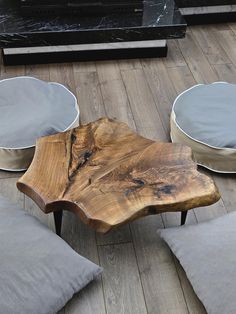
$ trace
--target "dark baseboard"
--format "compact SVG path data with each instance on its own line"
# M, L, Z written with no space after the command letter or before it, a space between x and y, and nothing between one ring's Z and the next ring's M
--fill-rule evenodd
M124 59L142 58L146 58L167 57L167 45L166 45L162 47L123 48L107 50L106 49L96 50L72 51L48 52L26 53L10 54L6 54L4 50L2 54L3 58L4 65L15 65L38 64L54 63L71 62L88 61L101 60Z
M236 12L229 12L225 13L216 13L200 14L188 15L184 15L184 17L188 25L194 25L209 24L222 23L231 22L235 22L236 20Z

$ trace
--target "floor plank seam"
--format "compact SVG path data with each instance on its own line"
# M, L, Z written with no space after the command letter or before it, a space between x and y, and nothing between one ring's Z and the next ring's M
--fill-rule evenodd
M146 298L145 291L142 280L141 272L140 269L137 255L135 247L134 242L132 231L131 229L131 232L132 244L133 248L136 262L139 275L140 281L141 286L144 300L145 305L147 314L149 313L148 311L148 307Z

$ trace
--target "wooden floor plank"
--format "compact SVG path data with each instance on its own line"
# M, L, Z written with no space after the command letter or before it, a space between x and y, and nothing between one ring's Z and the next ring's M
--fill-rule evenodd
M187 304L188 310L190 314L207 314L207 313L203 305L200 300L199 300L192 287L191 284L188 279L184 270L180 264L176 257L174 257L174 261L177 269L178 275L180 279L181 284L184 294L185 299Z
M105 116L105 110L103 102L97 74L96 72L87 71L77 72L73 66L75 87L77 97L80 110L80 119L83 124L98 119L103 116ZM99 263L95 232L86 226L77 218L75 219L74 215L66 212L63 219L62 236L78 253L88 258L96 263ZM91 314L95 313L102 314L106 313L101 279L90 284L86 289L75 295L71 301L65 306L65 314L81 314L86 313Z
M77 62L73 63L73 71L76 73L85 73L96 72L96 66L95 62L91 61L89 62Z
M117 119L128 124L132 129L136 128L132 114L130 108L129 102L124 84L121 75L119 66L117 62L107 61L103 62L96 62L98 76L102 95L106 113L108 117ZM127 225L120 228L116 229L109 233L105 236L97 235L97 240L99 244L106 244L123 242L127 242L131 241L129 225Z
M177 314L183 314L188 312L183 293L173 260L172 254L167 246L157 233L157 229L162 229L163 225L161 215L157 215L155 216L149 216L135 222L131 225L135 249L137 256L138 264L143 287L148 310L148 313L153 314L164 314L168 313Z
M118 60L118 63L121 70L136 69L142 69L142 65L140 59L132 59L128 60Z
M205 207L201 207L194 209L195 214L198 222L201 222L213 219L222 216L227 213L227 212L224 205L222 200L221 200L217 202L217 203L210 206Z
M182 53L193 75L195 80L199 83L210 83L218 80L218 78L215 72L214 72L207 59L203 52L195 41L191 32L186 33L186 38L178 40L179 45Z
M4 79L19 76L24 76L25 74L25 66L23 65L18 66L1 66L1 71L0 76L1 74L1 79Z
M135 125L132 114L130 110L129 102L123 81L121 75L119 67L117 62L112 62L108 61L106 62L101 62L97 63L97 70L103 98L104 103L107 115L111 118L119 119L119 120L124 122L128 124L132 129L135 129Z
M142 219L131 224L131 227L135 250L137 257L140 274L148 310L148 313L188 313L188 311L174 263L169 250L166 245L163 245L163 241L159 239L157 232L157 228L163 228L161 215L156 215ZM138 132L145 137L156 138L166 141L167 137L156 106L150 92L150 88L145 81L146 77L141 69L126 71L122 71L122 76L126 86L127 91ZM163 262L163 256L170 256L164 264ZM147 125L147 127L142 127Z
M221 216L227 213L227 212L222 199L221 198L218 202L212 205L204 207L195 208L194 211L198 222L201 222L216 218ZM211 171L202 167L200 167L199 170L206 175L207 175L213 179L215 182L215 174ZM220 191L219 189L220 193L222 193L221 189Z
M145 74L145 78L148 84L152 94L163 125L166 133L168 136L170 131L169 127L170 115L173 103L177 95L169 76L167 70L165 66L161 60L157 60L151 59L153 60L143 60L142 64L143 66L143 70Z
M236 64L236 36L233 31L229 30L223 30L225 31L221 31L215 32L217 39L222 48L228 56L231 61L235 66Z
M99 232L96 236L97 240L97 244L100 245L111 244L124 243L131 242L131 236L130 229L129 225L124 225L126 226L122 226L106 234L99 234Z
M177 259L173 256L174 263L177 271L184 297L187 307L189 313L194 314L206 314L205 310L203 306L197 297L191 285L188 280L184 271ZM196 84L192 74L187 66L171 68L169 68L168 71L174 87L177 94L179 94L190 87ZM162 217L164 225L167 228L177 226L180 224L180 213L163 213ZM186 224L193 224L197 223L195 212L192 210L190 210L187 215Z
M83 123L87 123L93 121L102 117L106 115L102 97L97 73L95 72L88 73L74 73L75 82L76 88L76 92L78 103L80 110L80 118Z
M106 313L102 295L101 282L101 280L97 280L91 283L81 291L74 296L67 304L64 309L64 313L67 314L104 314Z
M196 82L188 66L186 66L182 67L168 68L168 70L169 76L175 89L178 94L182 93L182 92L196 84Z
M67 87L71 92L75 94L76 90L75 86L75 82L73 68L73 64L70 64L66 63L64 64L50 64L49 67L49 75L50 81L60 83Z
M183 56L178 44L176 40L169 40L167 41L168 49L168 54L167 58L163 58L163 62L167 68L176 67L186 66L186 62Z
M82 122L88 122L106 115L114 117L127 123L142 135L154 139L169 141L169 114L175 96L196 83L208 83L219 80L236 83L236 23L192 27L187 33L186 38L169 42L169 54L167 59L138 60L128 60L100 62L83 62L70 64L5 67L1 64L1 78L23 75L30 75L46 80L57 81L69 87L77 96L80 109ZM206 314L205 310L195 294L181 266L157 233L157 229L179 225L180 213L171 213L147 217L117 230L113 233L104 236L96 234L71 214L66 212L63 219L62 236L76 251L97 263L101 263L105 270L103 277L92 283L75 296L58 314L102 314L139 313L164 314L169 313L178 314ZM221 175L205 171L213 177L222 195L222 200L213 206L200 208L190 211L187 220L187 224L205 221L235 210L236 198L236 186L235 175ZM19 204L54 230L53 217L43 214L33 202L17 191L15 184L21 173L0 172L0 193Z
M50 81L50 79L49 66L44 64L40 65L26 65L26 70L25 74L28 76L32 76L45 81Z
M228 25L229 29L231 29L236 35L236 23L228 23Z
M236 175L234 174L230 175L228 174L215 174L214 177L214 179L220 191L222 198L222 200L227 211L228 212L236 211Z
M223 81L236 84L236 74L235 76L236 70L236 66L233 64L226 64L224 65L214 65L214 68L218 75L220 81Z
M230 28L228 23L218 23L214 24L210 24L208 25L209 27L210 28L215 31L227 30L231 29ZM232 24L234 24L233 22Z
M155 104L152 94L146 80L143 70L139 69L135 69L133 70L122 71L122 77L125 84L126 90L128 95L132 113L134 118L137 131L142 135L147 137L151 139L161 140L163 141L167 140L167 136L164 130L160 115Z
M141 284L133 247L133 244L130 243L126 244L99 246L99 254L102 267L104 267L103 280L105 298L106 304L107 314L143 314L147 313Z
M204 26L197 26L191 27L192 34L195 41L198 43L207 59L210 64L225 64L230 63L230 60L227 55L223 49L220 45L215 35L215 33L208 25Z
M75 251L89 259L95 263L99 264L98 250L97 249L94 230L85 225L72 213L68 212L64 212L63 218L62 233L62 237ZM71 301L66 305L65 310L65 314L85 314L92 314L96 313L101 314L106 314L105 308L103 292L102 286L102 282L101 278L100 278L89 285L86 289L75 295Z

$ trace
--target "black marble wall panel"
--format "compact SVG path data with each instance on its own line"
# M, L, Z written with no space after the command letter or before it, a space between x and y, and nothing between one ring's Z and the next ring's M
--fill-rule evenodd
M26 17L21 15L19 8L19 1L15 0L0 0L0 47L5 48L18 47L63 45L93 43L151 40L185 37L186 23L176 6L174 0L144 0L144 10L142 14L134 14L136 13L98 16L58 16L53 18L49 17Z

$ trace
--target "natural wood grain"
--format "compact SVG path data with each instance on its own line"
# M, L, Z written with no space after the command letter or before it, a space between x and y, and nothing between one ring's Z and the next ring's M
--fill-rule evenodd
M106 113L108 117L117 119L126 123L133 129L135 129L135 125L132 116L129 105L129 101L121 75L119 67L117 63L113 63L109 61L107 62L103 62L97 63L97 70L100 84Z
M95 239L95 234L94 230L85 225L81 222L76 219L72 213L68 212L64 212L63 217L62 232L62 236L65 241L69 243L72 248L78 253L94 262L94 263L99 264L99 259L98 252ZM103 292L102 285L102 279L100 278L93 282L84 290L75 295L71 301L67 305L65 309L65 314L69 313L72 314L82 313L91 314L106 314L105 309Z
M173 102L177 95L167 72L166 68L162 62L154 60L147 61L143 61L143 67L146 78L152 94L163 124L166 134L170 134L169 124L171 111ZM164 87L168 85L168 90Z
M25 74L28 76L32 76L45 81L50 81L50 79L49 66L44 64L40 65L26 65L26 70Z
M127 225L121 226L118 228L111 230L109 233L103 234L98 233L96 234L97 244L100 245L114 244L123 243L132 242L131 231L130 233L130 228L129 224Z
M77 98L80 109L80 117L82 122L86 123L105 115L105 111L100 89L97 72L92 70L96 70L95 63L80 63L73 66L74 72L74 78ZM97 249L95 232L90 228L74 217L72 213L68 212L64 212L63 216L62 231L62 236L72 247L76 251L83 256L84 256L96 263L99 264L98 250ZM104 314L106 313L103 293L102 282L101 278L94 282L73 297L73 299L65 306L65 314Z
M97 244L101 244L103 259L109 260L111 245L105 245L120 242L130 241L135 244L128 262L122 263L123 267L119 267L110 259L109 273L115 270L117 278L122 278L124 271L126 275L124 285L128 286L128 282L132 276L131 267L140 270L138 275L141 281L148 313L156 314L177 313L204 314L204 310L187 279L184 271L170 253L168 247L160 244L156 230L163 227L160 215L147 217L131 223L131 236L127 232L128 225L108 233L105 237L98 235L96 244L95 232L79 221L74 219L73 213L66 212L63 219L62 236L74 249L95 261L99 261L97 257ZM52 78L66 84L69 76L71 82L74 78L81 115L81 121L85 123L99 118L107 114L104 110L103 103L104 99L110 116L131 123L131 128L138 130L139 134L152 139L167 141L168 135L163 130L162 122L155 112L162 103L155 102L143 71L138 62L132 60L120 61L112 61L108 64L103 62L74 64L71 72L69 63L64 65L64 69L67 73L67 77L63 78L63 68L57 65L50 71L56 71ZM184 60L176 58L179 53L177 48L180 42L173 40L169 47L169 54L167 59L155 59L156 62L163 62L169 75L170 80L165 80L165 84L160 92L161 97L167 93L171 83L179 93L197 83L215 81L215 80L235 82L236 75L235 64L219 64L211 66L216 74L208 76L210 61L193 35L183 40L188 50L184 52ZM112 287L113 300L118 298L118 306L113 303L109 306L109 314L117 314L117 308L120 304L124 303L123 308L128 309L127 313L136 314L136 307L130 307L130 300L124 298L119 303L121 290L108 281L108 285L93 283L72 299L61 313L72 314L104 314L108 312L105 307L102 290L105 291L106 300L110 301L110 287ZM198 221L214 218L227 212L236 210L235 201L236 181L234 176L225 174L214 176L222 196L223 203L195 210ZM235 61L235 45L236 23L231 23L230 27L226 24L222 24L207 26L208 33L213 31L218 42L228 55ZM24 200L21 194L18 194L15 185L15 180L9 177L17 177L23 173L0 172L0 178L5 178L0 185L0 193L23 206ZM1 78L24 75L24 67L5 67L1 64ZM163 213L162 217L166 227L176 225L180 219L180 213ZM44 215L39 212L38 207L26 199L26 209L41 219ZM33 75L43 79L43 69L37 65L30 70L26 67L27 75ZM194 223L194 211L190 211L187 218L187 223ZM125 84L110 82L124 79ZM100 90L100 84L105 86L102 94ZM115 244L116 255L120 254L116 249L120 246ZM115 79L111 76L112 72L116 75ZM119 68L122 72L122 79L119 73ZM140 289L140 284L138 284L138 297ZM163 261L168 261L168 268ZM138 258L138 266L135 257L136 254ZM135 295L131 300L136 300ZM203 33L206 27L202 27ZM119 103L115 101L119 98ZM207 171L207 176L211 173ZM135 283L132 288L136 288ZM124 247L128 250L129 246ZM229 35L223 31L227 31Z
M129 313L142 314L147 314L142 288L135 256L133 246L131 243L126 244L99 246L99 254L101 262L101 265L104 269L103 278L104 292L107 314L125 314Z
M134 60L130 59L132 60L118 60L119 67L121 70L136 69L142 69L142 65L139 59L132 59Z
M137 69L133 69L135 70L122 71L122 76L126 89L128 96L132 114L135 122L136 129L140 135L153 139L157 139L159 140L166 141L167 140L167 136L164 130L162 122L158 111L151 92L145 77L143 70Z
M184 298L185 298L188 310L189 313L194 314L207 314L207 313L203 305L200 300L199 300L192 287L191 284L186 276L185 272L179 262L175 256L174 258L174 262L176 266L178 274L181 284L183 290Z
M80 110L80 116L83 122L87 123L94 120L99 118L105 115L105 110L102 97L97 73L95 72L91 72L87 73L80 73L78 76L78 73L75 73L75 77L76 93Z
M198 45L194 40L193 36L189 31L186 35L186 38L179 40L178 41L181 51L193 75L195 79L198 83L210 83L218 80L218 78L216 74L213 70L208 61L206 57Z
M65 307L65 314L106 314L105 306L103 296L102 285L101 280L97 280L87 285L83 290L78 293L69 301Z
M121 121L125 122L133 129L135 129L135 125L132 114L130 108L129 100L127 96L126 90L121 76L120 69L118 62L98 62L96 63L102 94L107 117L114 117ZM113 243L126 242L131 241L129 224L120 228L114 229L108 234L104 237L97 235L97 240L99 244L108 244ZM129 64L128 60L126 63Z
M224 204L222 200L219 200L219 202L205 208L199 207L194 209L196 216L198 222L201 222L219 217L227 213Z
M222 174L214 174L214 179L217 184L217 185L222 192L223 197L222 198L223 203L225 208L227 211L227 212L231 212L236 210L236 175L234 174L226 174L228 175Z
M182 54L178 45L177 41L173 40L169 40L167 41L168 49L168 56L167 58L163 58L163 61L166 67L168 68L173 67L177 67L186 66L186 62Z
M236 83L236 74L235 76L236 70L236 66L233 64L227 64L223 65L224 64L220 65L214 65L214 68L216 72L221 80L230 83Z
M158 216L146 217L131 224L131 230L134 247L137 258L141 281L145 297L148 313L158 314L175 313L177 308L182 313L186 313L186 307L177 272L171 258L169 265L171 269L171 276L165 276L165 280L160 279L167 269L163 263L163 259L166 254L170 255L168 247L165 245L159 246L158 243L157 229L163 227L162 218L159 214ZM164 131L158 112L157 107L153 100L149 86L145 81L145 76L142 70L122 71L122 76L126 85L126 89L130 102L131 110L134 114L134 120L138 130L141 135L154 139L162 139L166 141L167 137ZM175 213L170 213L170 216L175 215ZM177 213L178 218L180 219L180 214ZM172 282L175 282L173 290ZM169 86L167 79L166 84ZM168 291L167 295L164 291Z
M30 167L23 177L17 183L18 188L33 199L45 213L51 212L65 208L78 214L82 220L100 232L106 232L113 228L143 216L168 211L183 211L199 206L204 206L214 203L220 198L214 184L208 177L197 172L196 165L192 160L190 149L179 144L159 143L146 139L133 132L126 124L105 118L63 133L41 138L37 141L35 156Z
M183 67L179 67L171 68L168 69L169 76L177 93L179 94L183 92L185 90L191 87L196 84L196 81L195 81L191 72L187 66Z
M225 64L230 63L230 61L222 47L220 45L215 35L215 33L208 25L206 26L199 26L191 27L192 35L195 40L199 45L203 51L205 56L206 56L210 64Z
M179 314L187 314L188 312L181 287L170 250L164 242L157 234L157 230L163 228L163 224L160 216L155 217L146 217L142 220L136 221L131 225L137 259L146 302L148 311L151 314L164 314L168 313Z
M175 266L183 293L183 296L186 302L186 305L189 313L194 314L207 314L204 308L194 292L192 287L188 280L184 271L177 259L173 256ZM177 67L168 69L169 76L177 93L179 94L193 85L196 84L192 74L187 66L182 67ZM162 213L163 223L166 228L176 226L179 220L177 213ZM196 216L194 210L189 213L187 217L186 224L193 224L197 223ZM181 304L181 298L179 298L179 304Z
M222 31L219 31L215 33L217 39L222 48L228 56L231 61L235 66L236 64L236 37L234 33L230 30L226 30Z
M77 62L73 63L73 70L75 74L78 73L85 73L96 72L96 67L95 62L91 61L92 62Z
M1 66L1 78L3 79L10 78L14 76L24 76L25 74L25 66L22 65L13 67L9 66L7 67Z
M49 67L49 77L50 81L55 82L61 83L61 84L65 85L68 89L74 93L75 93L75 82L73 68L73 64L69 64L65 63L66 64L50 64Z

